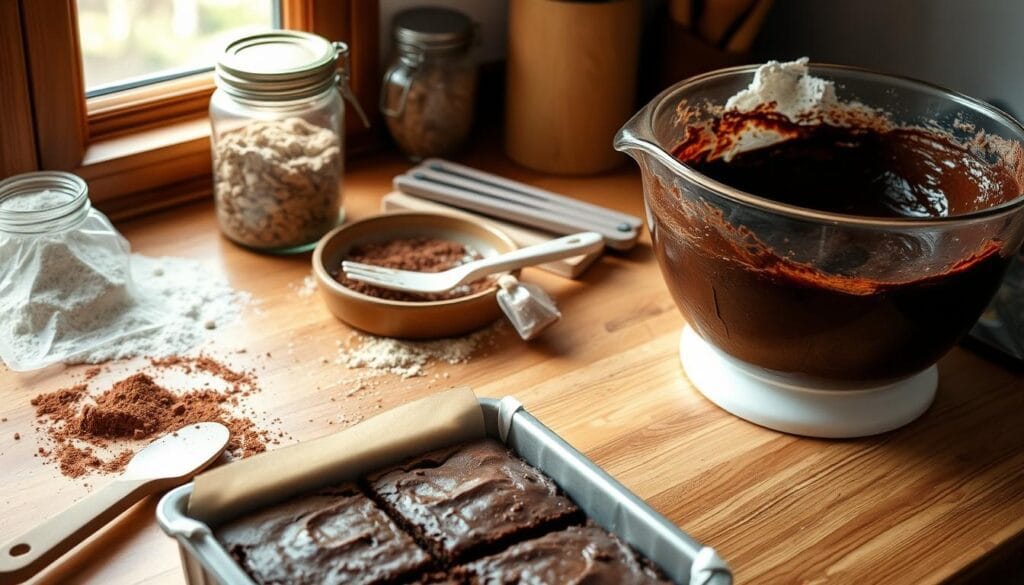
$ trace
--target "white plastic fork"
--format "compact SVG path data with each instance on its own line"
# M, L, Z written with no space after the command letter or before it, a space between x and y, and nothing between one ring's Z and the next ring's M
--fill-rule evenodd
M349 278L383 288L414 293L440 293L448 291L462 284L476 280L487 275L593 252L603 248L603 236L595 232L581 232L503 254L470 262L442 272L430 273L401 270L343 260L342 269Z

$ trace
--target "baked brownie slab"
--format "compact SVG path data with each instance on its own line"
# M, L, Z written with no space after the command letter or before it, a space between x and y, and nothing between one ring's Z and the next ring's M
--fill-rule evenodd
M470 585L470 581L468 581L468 575L457 569L452 572L437 572L424 575L417 579L402 585Z
M562 494L551 480L507 450L502 444L492 440L483 440L429 453L370 475L367 479L371 489L387 509L441 561L452 564L491 552L508 543L536 536L551 529L565 526L576 519L579 509Z
M465 566L467 582L477 585L559 585L567 583L585 583L589 585L613 585L670 584L649 563L614 535L597 526L589 525L572 527L511 546L503 552L483 558Z
M387 584L414 577L431 563L430 557L354 484L347 483L337 487L318 491L239 518L215 530L216 536L251 577L259 584Z

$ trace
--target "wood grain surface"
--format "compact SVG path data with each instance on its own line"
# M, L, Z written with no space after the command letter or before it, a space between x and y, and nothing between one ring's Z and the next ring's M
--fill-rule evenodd
M308 255L284 258L259 255L238 248L219 236L210 203L201 203L119 224L137 252L203 259L258 301L240 323L220 331L205 350L235 365L256 368L263 391L248 401L295 442L334 431L373 413L456 384L468 384L486 396L517 395L535 415L695 538L717 549L732 566L739 583L937 583L980 575L978 582L996 582L992 569L1005 577L1021 570L1024 535L1024 380L1017 374L958 348L940 362L940 386L936 403L922 418L903 429L874 438L832 441L794 437L764 429L730 416L703 399L685 379L676 355L682 321L664 285L647 239L628 255L605 255L577 281L528 268L523 278L541 284L558 300L564 319L535 343L523 343L508 329L497 335L493 346L463 365L431 364L427 376L408 379L382 376L375 387L349 395L363 371L324 361L352 331L329 314L318 297L301 297L295 290L310 271ZM29 400L37 393L66 385L82 368L56 367L26 375L0 370L0 506L0 541L6 541L112 479L104 475L71 481L33 455L41 444ZM175 542L161 534L153 519L156 498L150 497L42 574L40 583L184 583ZM488 151L467 156L467 164L642 216L640 179L632 168L591 178L553 178L531 173ZM352 219L374 214L393 177L409 166L395 157L384 156L352 163L346 179L345 205ZM108 377L129 371L136 363L116 364Z

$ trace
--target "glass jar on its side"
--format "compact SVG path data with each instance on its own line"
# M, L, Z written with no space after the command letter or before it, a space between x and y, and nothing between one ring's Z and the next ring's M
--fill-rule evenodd
M392 136L402 151L413 160L451 154L463 146L471 128L475 103L478 71L471 49L475 40L474 25L468 17L457 11L433 7L409 9L395 16L393 55L383 79L380 107Z
M0 181L0 235L5 241L10 238L56 234L77 227L87 220L92 222L88 229L117 234L105 216L91 207L86 182L76 175L60 171L38 171L13 176Z
M129 245L104 214L91 206L87 185L79 176L59 171L42 171L16 175L0 181L0 259L0 331L0 360L14 371L29 371L68 359L99 346L115 343L123 337L141 332L157 324L161 315L152 315L150 319L116 320L135 303L135 290L132 278Z
M246 247L277 253L290 253L308 250L343 218L341 206L344 153L344 97L349 98L362 115L348 87L345 65L348 49L344 43L331 43L315 35L291 31L275 31L242 38L230 44L217 66L217 88L210 100L211 138L215 202L221 231L230 239Z

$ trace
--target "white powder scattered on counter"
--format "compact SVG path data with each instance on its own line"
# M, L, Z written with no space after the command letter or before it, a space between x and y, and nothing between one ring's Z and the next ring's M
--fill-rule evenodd
M126 258L104 249L81 244L80 237L73 233L61 238L41 241L33 254L21 256L4 254L16 251L17 242L9 240L0 245L0 254L21 265L15 267L18 273L30 277L4 286L17 287L19 294L0 295L0 314L5 316L0 326L0 341L15 355L28 362L31 356L51 356L46 362L94 363L143 355L158 357L185 352L203 341L209 329L220 327L236 319L250 299L248 294L235 291L222 276L194 260L174 258L152 258L136 254ZM26 286L29 295L21 294Z
M234 290L223 276L195 260L169 257L154 258L133 254L130 259L132 275L137 289L138 301L128 314L132 318L144 319L146 315L156 313L162 316L161 324L149 331L126 337L113 344L108 344L73 357L70 362L94 363L143 355L153 357L161 357L183 353L203 342L210 331L225 326L236 320L244 307L252 302L251 294Z
M300 298L308 298L315 294L317 287L315 276L310 274L305 276L300 284L290 284L290 288L292 288Z
M60 363L92 363L144 355L157 357L186 352L203 341L208 331L234 320L250 297L232 290L224 277L195 260L172 258L152 258L130 253L130 245L101 212L88 209L82 197L56 190L44 190L5 196L0 202L5 227L0 233L0 357L9 368L22 372ZM27 219L35 220L34 229L10 230L5 228ZM64 223L45 223L60 218Z
M354 333L350 337L347 343L339 347L339 362L351 369L366 368L382 373L388 373L408 378L426 375L426 367L430 362L439 361L451 364L467 363L482 345L492 340L496 327L490 327L463 337L433 340L429 341L411 341Z
M769 61L758 68L750 85L729 99L726 104L726 110L748 112L764 105L774 104L771 109L794 121L803 116L833 107L838 103L833 82L809 75L808 58L804 57L794 61L782 63L775 61Z

